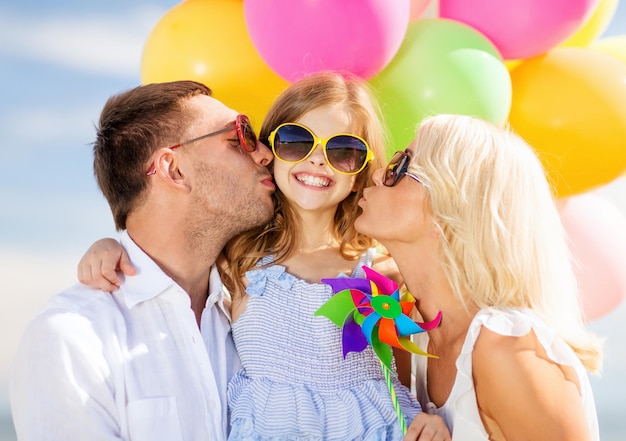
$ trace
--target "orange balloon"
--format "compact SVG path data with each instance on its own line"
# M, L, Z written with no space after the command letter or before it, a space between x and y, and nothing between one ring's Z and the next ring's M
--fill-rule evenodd
M608 55L584 48L556 48L544 55L522 61L518 66L511 70L512 90L512 104L509 118L512 128L529 142L536 150L559 197L576 194L612 181L626 169L626 65Z
M145 44L141 64L141 79L143 83L163 82L186 79L202 82L212 89L214 97L236 110L249 116L255 126L259 127L273 101L289 84L270 69L261 58L254 47L248 33L244 19L243 4L242 0L188 0L175 6L164 15L151 32Z

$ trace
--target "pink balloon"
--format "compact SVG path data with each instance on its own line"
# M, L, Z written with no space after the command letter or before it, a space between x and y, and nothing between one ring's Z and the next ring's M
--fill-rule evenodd
M599 0L512 0L508 1L498 0L440 0L440 16L456 20L472 26L492 41L506 60L522 59L542 54L565 40L572 35L582 26L588 15L592 13Z
M626 216L609 200L593 192L589 192L565 199L560 210L561 218L569 237L571 250L579 265L577 269L577 277L582 297L583 308L587 319L593 320L609 312L626 298Z
M410 13L410 0L325 0L305 1L283 0L244 0L244 11L248 32L257 51L269 67L286 80L292 82L310 73L325 70L342 70L349 71L365 79L371 78L389 63L401 45L408 26Z

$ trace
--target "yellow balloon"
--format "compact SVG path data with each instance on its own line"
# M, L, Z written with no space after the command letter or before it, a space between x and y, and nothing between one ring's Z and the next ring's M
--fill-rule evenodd
M504 60L504 63L508 70L510 71L519 65L522 61L521 59L516 59L518 60Z
M604 32L610 23L616 11L618 4L618 0L599 0L598 4L590 16L577 31L559 46L576 47L584 47L597 38Z
M626 168L626 65L605 54L584 48L556 48L542 56L524 60L511 73L513 92L511 111L509 117L512 128L529 142L536 150L554 187L557 197L563 197L580 193L609 182L618 177Z
M242 0L188 0L175 6L162 17L151 32L144 47L141 63L141 83L162 82L187 79L202 82L212 89L213 96L239 112L249 115L255 127L259 127L267 111L275 99L289 84L270 69L261 58L254 47L248 33L244 17Z
M617 36L609 37L598 40L589 45L589 48L612 56L625 63L626 63L626 35L619 35Z

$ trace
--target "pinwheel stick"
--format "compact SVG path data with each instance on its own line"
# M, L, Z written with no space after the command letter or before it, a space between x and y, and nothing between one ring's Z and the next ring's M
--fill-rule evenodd
M407 429L406 424L403 413L400 406L396 393L392 380L392 375L390 370L381 360L381 365L385 378L388 389L390 393L391 399L398 418L403 435L406 435Z

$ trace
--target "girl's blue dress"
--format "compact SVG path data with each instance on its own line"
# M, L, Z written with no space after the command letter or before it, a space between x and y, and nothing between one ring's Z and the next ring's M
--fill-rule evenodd
M232 426L229 440L397 440L403 437L378 358L370 347L359 353L349 353L344 360L341 341L341 329L325 317L314 317L315 311L333 295L329 285L318 283L309 283L286 272L284 266L272 265L266 268L251 270L246 275L249 281L247 292L250 296L246 310L233 325L233 336L243 367L229 383L228 399ZM408 426L412 420L422 409L409 390L394 378L394 386ZM371 264L374 251L370 250L361 257L353 272L352 277L364 277L362 266ZM273 257L269 256L260 261L258 266L273 263Z

